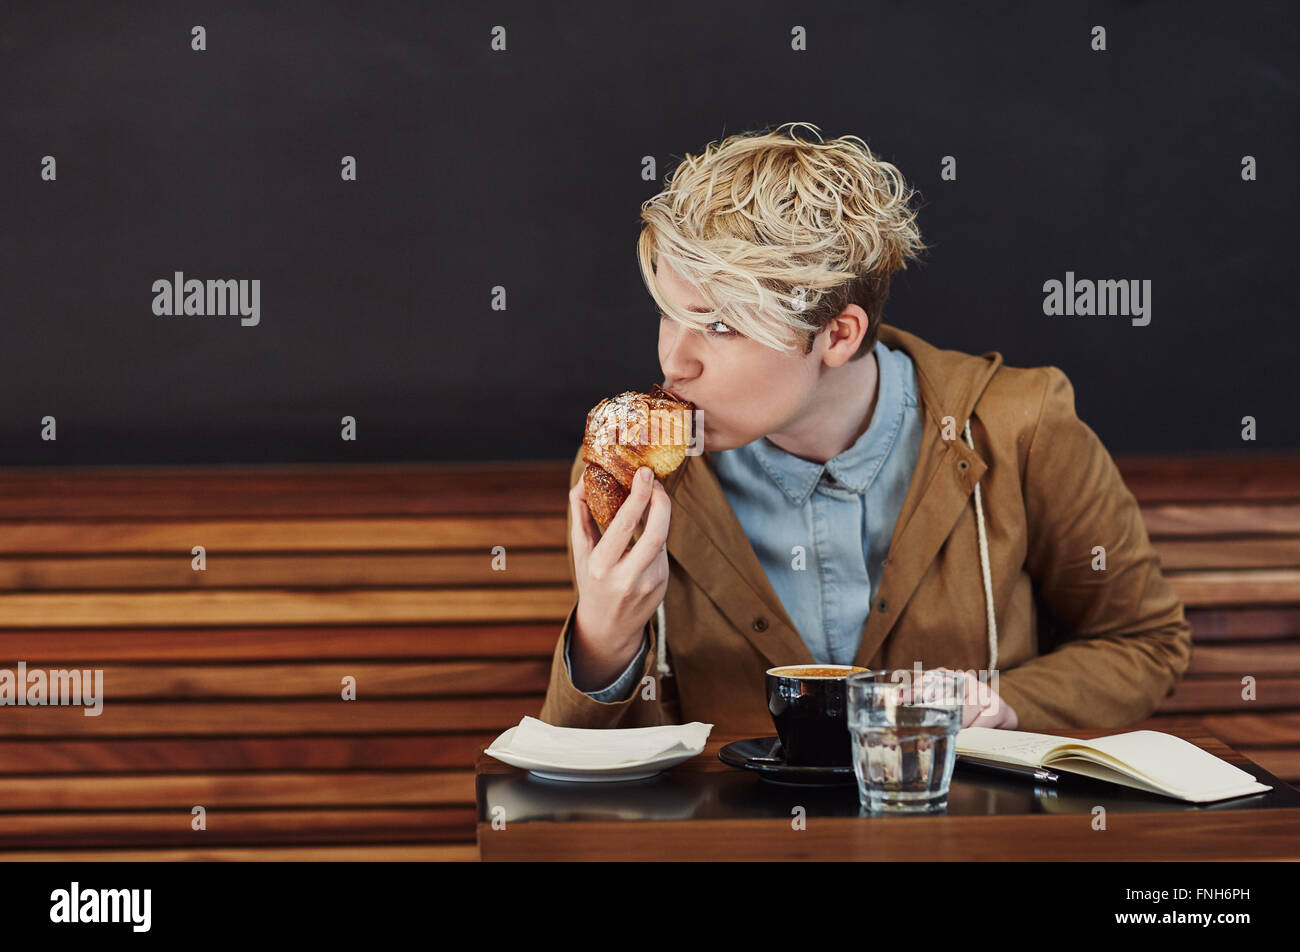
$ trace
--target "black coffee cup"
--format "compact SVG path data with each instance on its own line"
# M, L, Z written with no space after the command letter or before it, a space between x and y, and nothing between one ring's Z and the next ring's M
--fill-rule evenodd
M784 751L786 763L795 766L851 766L851 741L847 723L847 689L845 680L849 675L872 670L861 666L828 664L801 664L775 667L766 671L768 706Z

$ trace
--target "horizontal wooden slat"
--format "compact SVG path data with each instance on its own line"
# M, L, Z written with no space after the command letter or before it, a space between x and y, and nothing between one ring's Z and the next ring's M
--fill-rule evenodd
M1300 537L1217 539L1212 540L1163 538L1153 544L1164 570L1197 569L1294 568L1300 568Z
M1300 781L1300 747L1294 748L1240 748L1241 753L1265 769L1294 786Z
M62 813L0 813L0 849L174 846L192 849L224 845L270 845L275 844L437 842L473 841L475 834L476 811L468 807L291 810L230 810L208 811L206 830L192 831L190 810Z
M211 559L222 553L277 552L482 550L487 555L493 546L529 548L563 548L566 544L566 520L563 515L493 516L484 514L472 516L292 519L269 516L259 519L104 522L78 521L59 522L15 521L0 523L0 555L116 552L189 554L195 546L203 546Z
M0 469L0 519L130 518L321 515L372 515L565 513L571 456L558 461L418 464L327 464L254 466L24 467ZM582 437L581 423L573 447L575 452Z
M479 858L477 844L364 845L289 847L247 847L179 849L124 849L0 851L0 863L25 862L97 863L114 862L424 862L478 862Z
M1247 570L1185 571L1163 573L1171 587L1187 606L1286 604L1300 603L1300 569L1253 569Z
M1148 533L1153 539L1176 536L1238 536L1248 534L1271 536L1300 536L1300 502L1248 503L1225 503L1193 504L1163 503L1142 505L1141 510Z
M1230 747L1237 749L1252 747L1300 747L1300 711L1262 711L1257 713L1158 714L1152 717L1153 729L1167 730L1169 726L1203 725L1207 731Z
M1176 686L1174 694L1163 701L1157 710L1161 712L1258 710L1300 708L1300 677L1270 676L1246 670L1243 674L1255 677L1254 698L1249 700L1242 697L1244 688L1240 677L1218 678L1185 678Z
M163 770L180 772L271 771L463 767L473 766L479 751L499 735L500 730L452 734L426 734L395 736L367 734L342 735L337 733L302 737L164 738L145 739L102 737L81 740L36 738L0 740L0 775L40 775L60 773L135 773Z
M446 463L51 467L13 467L0 470L0 519L155 516L360 515L442 513L564 512L571 453L555 460ZM1164 456L1117 455L1115 461L1127 486L1139 500L1227 500L1300 498L1300 454L1250 452L1232 455ZM582 434L575 434L574 451Z
M1220 674L1230 674L1238 677L1249 674L1257 677L1261 675L1290 674L1300 675L1300 640L1275 643L1195 644L1187 676L1192 677Z
M261 702L254 701L106 702L100 716L85 716L81 707L61 706L0 708L0 737L59 737L273 735L360 733L428 733L436 731L501 730L518 723L525 714L536 717L543 699L536 695L513 698L501 697L426 700L291 701Z
M505 585L570 583L566 550L531 550L507 548L500 561L487 550L391 555L360 553L345 555L276 556L225 555L208 557L205 571L194 571L189 553L163 557L93 557L80 558L0 557L0 591L101 590L220 588Z
M482 624L452 624L431 626L190 628L138 629L0 629L0 657L37 663L61 661L82 665L118 660L277 660L290 658L319 659L503 657L550 656L560 635L560 627L550 622L538 624L505 622Z
M267 624L379 624L517 620L563 622L574 602L571 586L417 590L395 589L356 589L321 591L259 590L223 590L183 592L0 594L0 617L13 627L102 627Z
M1243 452L1239 454L1161 456L1118 454L1115 461L1127 487L1140 501L1198 501L1260 499L1300 499L1300 454Z
M475 797L473 769L450 771L429 771L261 773L117 775L111 776L0 777L0 812L164 809L189 812L196 804L208 810L262 807L342 807L412 805L473 805ZM0 829L5 825L0 814Z
M278 701L270 702L198 701L152 702L105 700L100 717L85 717L82 707L64 706L8 707L0 724L0 737L27 737L314 734L452 730L503 730L527 714L536 717L541 701L541 693L517 697L469 697L424 701L375 700L371 701ZM1300 706L1300 679L1258 675L1255 699L1245 700L1239 678L1183 678L1175 692L1160 705L1160 714L1187 711L1293 709Z
M106 665L96 669L78 667L82 671L102 670L102 693L109 702L148 699L316 698L333 700L341 698L344 677L352 677L357 698L381 698L545 693L551 668L550 658L538 659L418 663L347 662L314 664ZM16 669L16 662L0 663L0 668ZM28 673L41 667L27 663Z
M209 659L215 661L349 658L387 658L550 657L561 629L555 624L500 623L496 624L442 626L237 628L136 630L94 629L0 629L0 666L20 659L32 664L66 663L99 666L113 660L179 661ZM1300 608L1217 609L1201 608L1186 611L1199 654L1211 643L1225 642L1244 645L1249 655L1269 643L1300 638Z
M473 516L341 518L298 519L268 516L261 519L202 520L72 521L9 521L0 523L0 555L127 553L169 553L187 556L197 544L204 546L211 558L223 553L351 552L481 550L488 554L493 546L564 549L566 542L566 521L562 515L498 516L484 514ZM1300 536L1300 503L1226 504L1154 504L1141 507L1148 534L1158 543L1166 539L1260 536Z
M253 587L323 587L529 584L569 582L567 556L564 548L536 550L507 548L503 570L496 569L497 559L487 550L388 555L367 553L284 556L230 555L208 557L206 571L193 571L188 551L171 556L67 557L0 557L0 591ZM1300 537L1207 540L1166 539L1154 544L1164 570L1211 569L1300 568Z
M1188 608L1185 614L1196 642L1217 641L1251 642L1300 637L1300 607L1268 607L1256 608L1235 606L1226 608Z

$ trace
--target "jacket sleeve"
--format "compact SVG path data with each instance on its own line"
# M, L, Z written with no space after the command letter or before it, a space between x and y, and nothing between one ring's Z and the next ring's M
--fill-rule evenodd
M1079 727L1102 729L1127 727L1148 717L1173 690L1191 662L1192 642L1182 603L1165 580L1136 501L1097 435L1076 416L1073 388L1060 368L1047 367L1044 395L1024 459L1022 481L1028 529L1026 568L1034 583L1040 610L1039 656L999 675L998 692L1017 713L1020 730L1035 730Z
M576 598L562 627L553 655L550 681L538 719L557 726L592 728L615 728L653 726L675 722L673 705L665 705L660 695L664 688L657 675L657 640L653 617L646 625L638 676L635 681L627 681L632 691L622 700L602 701L573 685L566 651L573 632L577 606L576 572L572 544L572 515L566 516L566 540L570 578ZM579 449L570 474L570 489L581 477L585 466ZM599 696L618 693L608 689Z
M598 701L612 701L625 699L631 695L635 677L642 670L645 654L649 648L649 637L643 637L642 646L622 673L609 685L604 688L592 691L583 691L589 696ZM571 640L566 638L564 650L566 667L570 680L572 680L572 664L569 652Z

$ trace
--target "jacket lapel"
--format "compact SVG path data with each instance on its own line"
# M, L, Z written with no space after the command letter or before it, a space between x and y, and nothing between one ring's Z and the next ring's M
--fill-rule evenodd
M890 549L884 565L875 603L867 619L854 664L870 667L875 656L963 511L970 502L975 483L987 469L985 461L962 442L941 439L938 426L932 424L927 415L925 431L918 454L917 467L892 537ZM959 460L965 460L969 466L964 472L958 469ZM972 553L972 558L978 560L978 553Z
M933 560L971 499L976 484L989 467L985 459L963 441L962 430L981 394L1002 362L1001 354L993 351L978 358L958 352L936 348L915 336L882 323L880 337L888 347L906 350L916 366L924 428L914 473L895 527L874 604L865 625L854 663L869 668ZM950 416L955 438L944 439L944 418ZM979 572L978 552L972 554L975 572Z
M815 662L769 581L714 472L708 453L690 457L663 482L673 504L666 548L734 626L774 665Z

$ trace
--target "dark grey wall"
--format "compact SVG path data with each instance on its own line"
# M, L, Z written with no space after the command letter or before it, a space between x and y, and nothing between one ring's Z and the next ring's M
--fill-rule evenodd
M633 258L640 206L681 156L722 135L800 119L818 124L826 137L857 133L922 191L921 231L935 250L896 281L885 319L947 348L1001 351L1009 365L1057 364L1074 380L1079 411L1114 452L1244 451L1300 447L1296 407L1297 21L1292 3L917 4L668 1L651 4L221 3L13 4L0 26L0 247L4 275L0 392L0 464L568 458L580 440L585 412L604 395L657 382L656 325ZM180 269L188 277L260 280L261 323L242 327L237 317L155 317L151 283ZM1125 318L1044 316L1042 283L1070 271L1082 278L1151 280L1151 323L1138 328ZM357 417L358 441L339 440L339 418ZM341 156L357 156L358 181L340 181ZM57 417L58 442L39 439L43 416ZM1240 419L1257 417L1258 441L1243 444ZM57 157L57 182L40 180L42 156ZM189 49L193 25L207 28L207 51ZM957 181L940 180L942 156L957 158ZM1258 181L1242 181L1242 156L1257 158ZM506 27L507 52L490 49L493 26ZM807 52L791 51L793 27L807 28ZM1107 28L1107 51L1090 49L1093 26ZM657 181L641 180L644 155L657 158ZM491 288L506 288L508 310L491 309Z

